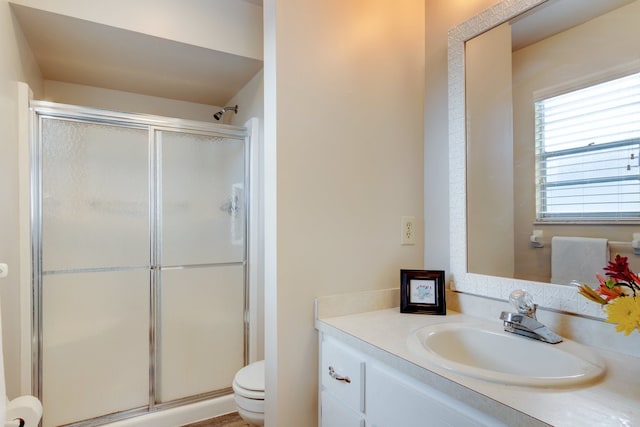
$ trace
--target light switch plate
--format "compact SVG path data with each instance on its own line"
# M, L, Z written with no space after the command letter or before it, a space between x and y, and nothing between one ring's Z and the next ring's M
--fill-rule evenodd
M0 263L0 278L4 278L8 276L8 265L5 263Z

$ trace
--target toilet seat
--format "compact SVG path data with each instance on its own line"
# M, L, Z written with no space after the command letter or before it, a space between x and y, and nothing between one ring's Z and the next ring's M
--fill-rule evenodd
M253 400L264 400L264 391L260 391L248 390L241 387L234 381L232 385L233 390L236 395L242 397Z
M238 386L246 390L260 391L264 391L265 385L265 376L264 359L250 364L244 367L237 372L234 379Z
M251 399L264 400L265 377L264 360L252 363L244 367L237 372L234 378L232 385L234 392L239 395Z

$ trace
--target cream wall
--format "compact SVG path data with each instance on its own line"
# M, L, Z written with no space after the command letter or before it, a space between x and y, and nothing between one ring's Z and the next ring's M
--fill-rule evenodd
M20 355L21 335L20 337L19 252L18 172L18 81L27 81L36 94L42 93L40 73L29 50L24 48L26 44L23 34L12 17L8 2L4 0L0 0L0 154L0 219L2 227L0 233L0 261L9 265L9 277L0 280L0 294L2 314L3 344L7 393L11 399L20 393L20 360L24 355Z
M421 235L415 246L400 246L400 220L403 215L423 217L424 0L418 0L327 0L323 1L265 0L265 144L267 164L266 217L267 225L266 328L266 417L268 426L314 426L317 421L317 334L314 328L313 299L319 296L399 285L399 269L423 267L423 240Z
M239 105L238 114L227 113L230 124L239 125L245 125L250 118L257 118L257 137L253 138L251 143L255 145L252 151L253 155L251 165L254 186L253 190L258 194L257 201L254 197L251 202L249 215L259 231L255 233L249 247L249 251L255 251L258 256L258 261L249 266L249 274L255 286L250 290L250 314L255 317L255 323L259 326L250 331L250 338L254 346L250 349L252 361L264 359L264 243L263 235L264 225L264 172L262 167L264 160L264 72L260 72L242 88L238 94L228 101L226 105Z
M95 87L48 80L44 80L44 96L37 99L61 103L118 111L148 114L208 122L216 122L212 115L221 108L216 106L169 99Z
M225 114L224 119L224 123L242 126L252 117L264 118L264 73L261 71L254 76L252 80L247 83L234 97L227 101L225 105L230 106L239 105L238 113L236 114L230 112Z

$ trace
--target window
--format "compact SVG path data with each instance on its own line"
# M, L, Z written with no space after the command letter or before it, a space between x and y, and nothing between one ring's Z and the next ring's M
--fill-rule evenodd
M631 75L535 102L536 148L536 213L538 221L553 220L579 221L640 219L640 73Z

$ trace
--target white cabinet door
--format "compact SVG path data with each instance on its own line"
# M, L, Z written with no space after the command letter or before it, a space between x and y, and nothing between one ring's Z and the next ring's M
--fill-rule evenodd
M366 394L366 411L367 427L391 427L406 426L453 427L502 426L500 422L424 384L419 383L411 378L388 368L378 363L367 365Z
M365 364L363 355L331 337L321 335L320 340L320 403L319 414L321 427L365 427L364 404L364 386Z
M352 410L325 391L321 392L321 404L320 411L321 427L364 427L365 425L364 419L361 413Z
M355 411L363 411L364 407L364 373L365 365L363 356L345 345L330 337L326 337L322 342L320 369L320 383L323 390L330 393L343 404L349 407Z

